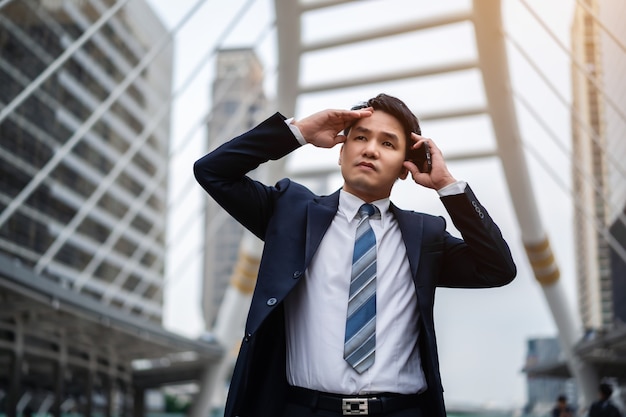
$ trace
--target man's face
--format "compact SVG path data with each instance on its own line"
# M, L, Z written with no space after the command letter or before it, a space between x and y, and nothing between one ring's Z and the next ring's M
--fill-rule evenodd
M344 182L343 189L359 197L363 200L369 202L388 197L397 178L406 178L407 170L402 166L405 159L406 140L403 128L399 121L392 116L380 110L375 110L371 116L360 119L353 125L346 140L341 149L339 161Z

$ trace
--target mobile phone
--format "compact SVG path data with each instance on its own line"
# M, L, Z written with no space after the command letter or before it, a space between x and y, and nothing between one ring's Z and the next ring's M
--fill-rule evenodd
M421 173L430 173L432 169L432 163L429 143L426 140L422 145L422 146L416 149L410 148L407 152L407 158L405 159L412 161L418 168Z

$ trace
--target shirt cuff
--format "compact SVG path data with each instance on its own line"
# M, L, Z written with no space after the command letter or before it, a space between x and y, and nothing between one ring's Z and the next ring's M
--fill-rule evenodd
M306 140L297 126L291 123L294 119L294 117L292 117L285 120L284 121L290 129L292 133L300 144L303 145L307 144Z
M457 181L442 188L437 191L440 197L448 196L453 195L460 194L464 193L467 185L466 181Z

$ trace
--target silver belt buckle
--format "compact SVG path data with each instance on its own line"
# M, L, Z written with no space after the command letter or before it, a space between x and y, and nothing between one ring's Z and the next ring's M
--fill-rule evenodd
M343 398L342 401L342 409L343 415L368 415L368 398Z

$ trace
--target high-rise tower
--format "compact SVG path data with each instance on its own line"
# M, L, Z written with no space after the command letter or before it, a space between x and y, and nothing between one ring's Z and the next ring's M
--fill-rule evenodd
M626 67L626 55L623 50L626 39L626 30L617 17L626 11L626 6L621 1L603 0L589 0L577 5L572 30L572 46L575 62L572 72L574 111L572 119L573 143L572 167L575 208L575 224L577 271L579 306L584 326L588 329L611 329L617 321L626 322L626 254L626 142L623 137L626 133L625 107L626 87L623 81L623 74Z
M162 117L151 131L145 130L158 106L169 99L172 74L172 49L166 48L107 110L101 106L159 38L168 32L143 1L132 2L57 70L0 124L1 155L0 176L0 252L18 260L51 281L89 296L95 301L161 323L162 313L165 242L169 117ZM32 2L10 2L0 14L0 100L7 105L95 22L114 2L98 1ZM88 118L101 109L107 111L92 123Z
M136 380L135 359L156 359L175 352L194 352L208 364L211 350L219 356L220 348L167 332L162 326L169 139L169 108L172 84L172 36L144 0L118 2L111 0L22 0L0 4L0 398L0 412L15 417L23 406L58 415L73 408L85 416L97 411L106 415L126 415L131 403L141 411L143 389L166 380L160 370L143 364L152 373L141 381Z
M264 75L262 65L253 49L239 48L220 50L217 57L217 71L212 90L212 109L208 132L210 149L213 149L236 135L253 127L260 121L260 114L267 108L263 88ZM211 199L207 198L203 293L202 301L205 321L207 328L211 329L232 274L234 266L238 258L239 246L243 231L242 226L226 213Z

